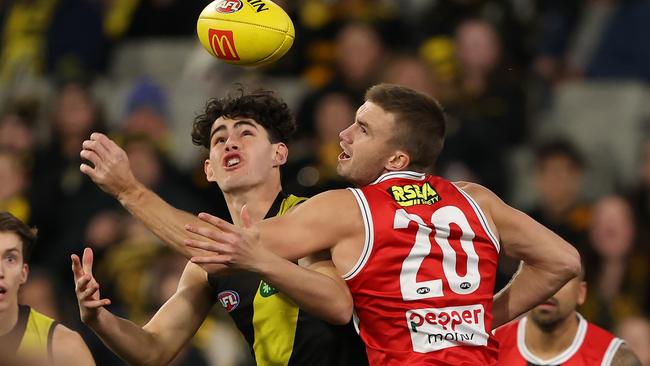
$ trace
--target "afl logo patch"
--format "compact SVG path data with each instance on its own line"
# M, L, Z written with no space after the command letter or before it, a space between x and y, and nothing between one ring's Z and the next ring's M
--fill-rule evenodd
M217 298L220 303L227 312L231 312L236 309L239 304L240 300L239 294L237 292L228 290L229 291L223 291L218 294Z
M241 0L223 0L218 3L217 4L216 11L220 13L228 14L230 13L234 13L238 11L242 8L243 5Z

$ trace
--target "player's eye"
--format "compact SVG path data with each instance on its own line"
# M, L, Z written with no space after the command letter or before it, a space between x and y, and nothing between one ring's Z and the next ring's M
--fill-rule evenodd
M242 136L252 136L254 135L252 131L248 130L245 130L242 132Z
M216 137L214 141L215 146L217 144L221 144L226 142L226 141L225 137Z

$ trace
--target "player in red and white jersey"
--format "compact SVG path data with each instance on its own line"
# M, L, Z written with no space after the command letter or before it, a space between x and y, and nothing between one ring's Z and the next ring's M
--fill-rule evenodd
M361 209L368 236L361 257L356 266L344 276L353 295L360 334L366 345L370 359L380 365L403 363L410 364L422 364L431 358L430 352L437 352L437 357L449 364L461 364L469 359L476 364L493 365L497 350L487 342L491 331L493 293L500 244L489 227L487 219L473 199L454 184L439 177L413 172L403 171L384 174L374 183L353 191Z
M532 310L525 316L499 328L494 332L499 343L499 364L511 366L533 366L542 365L575 366L608 365L621 366L641 366L640 361L622 340L605 330L587 321L576 311L576 307L584 302L586 294L586 283L581 276L572 280L552 297Z
M238 228L218 218L205 214L198 216L217 229L188 225L187 230L210 240L187 239L185 249L194 262L213 272L215 264L261 272L275 254L295 260L313 252L329 251L339 273L345 277L353 297L360 334L366 345L370 364L374 366L463 365L496 365L497 353L491 342L490 330L527 311L553 294L580 271L579 255L571 245L523 213L507 205L486 188L470 183L455 184L433 175L436 160L442 148L446 121L441 108L433 98L400 86L382 84L368 90L365 103L358 109L355 122L340 134L343 151L339 157L338 173L362 189L329 191L314 197L283 216L267 220L246 228ZM510 284L493 299L492 295L499 247L508 255L524 260L521 269ZM303 277L292 279L292 286L306 293L318 293L319 288Z

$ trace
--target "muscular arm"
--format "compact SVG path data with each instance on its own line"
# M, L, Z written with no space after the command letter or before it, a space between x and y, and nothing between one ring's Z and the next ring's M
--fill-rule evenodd
M348 288L331 261L329 252L322 252L299 261L300 266L272 254L269 259L259 263L257 272L266 280L294 301L301 309L318 316L333 324L346 324L351 320L353 304L352 298Z
M97 319L92 322L87 323L93 330L112 351L128 363L135 365L161 365L169 363L196 332L208 314L211 307L210 296L210 290L205 272L194 264L188 263L180 280L176 293L165 303L147 325L141 327L128 320L117 317L104 308L100 309Z
M626 344L622 344L618 349L613 358L611 364L613 366L642 366L641 362L637 357Z
M337 245L356 239L360 234L363 239L364 229L358 206L351 192L347 190L334 190L325 192L311 198L284 215L265 220L256 225L260 233L259 241L262 245L282 257L292 260L296 260L324 250L333 251Z
M90 351L80 335L76 332L75 332L60 324L55 327L52 339L52 353L55 366L86 366L95 365L95 362Z
M192 234L184 230L184 224L190 224L200 226L205 224L192 214L179 210L170 205L153 192L137 181L132 172L126 152L112 140L100 133L93 133L88 140L83 142L83 149L80 153L81 157L91 162L92 166L84 163L80 167L80 171L87 175L104 191L113 196L135 217L163 241L184 256L189 259L192 254L201 255L201 251L189 248L183 244L183 240L193 238Z
M523 261L521 268L508 285L495 296L493 310L493 328L500 326L522 314L550 297L572 278L578 275L580 270L580 262L579 255L575 248L558 236L522 212L511 207L506 204L490 191L478 185L469 183L459 183L458 185L478 202L481 209L487 213L496 227L500 238L502 250L509 256Z

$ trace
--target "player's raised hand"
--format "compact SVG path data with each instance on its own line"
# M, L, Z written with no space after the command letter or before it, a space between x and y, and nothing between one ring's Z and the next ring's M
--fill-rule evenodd
M259 232L252 224L246 205L243 205L241 215L243 227L238 227L219 218L206 213L199 214L199 218L215 228L199 227L191 225L186 226L187 230L205 238L206 240L186 239L185 244L190 247L204 250L211 254L191 257L191 261L203 267L207 265L221 264L234 268L256 271L272 254L259 244Z
M85 163L81 164L80 171L88 176L104 191L118 198L122 194L127 193L137 186L137 181L132 172L128 157L125 151L112 140L102 133L94 132L89 139L83 142L80 156L84 159L92 163L92 166Z
M74 276L75 286L75 290L79 306L81 320L85 323L91 322L97 319L99 309L112 303L109 299L101 299L99 290L100 286L93 276L92 272L93 262L93 251L89 248L85 248L82 260L75 254L71 255L72 264L72 271Z

